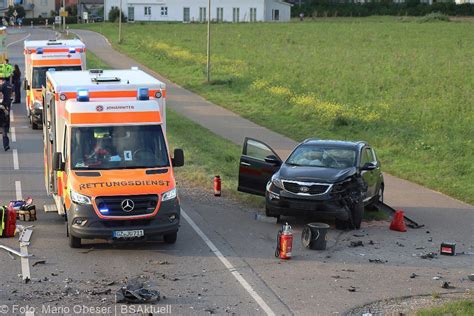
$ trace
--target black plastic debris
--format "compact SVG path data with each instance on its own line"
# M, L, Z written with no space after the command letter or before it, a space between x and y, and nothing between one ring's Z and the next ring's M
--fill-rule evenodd
M400 242L396 242L396 245L400 247L405 247L405 245Z
M454 289L455 287L450 284L450 282L444 281L441 287L444 289Z
M385 260L377 259L369 259L369 262L372 263L383 264L389 261L386 260L384 261Z
M433 252L428 252L430 253L422 254L420 257L420 258L425 259L432 259L437 258L437 253Z
M351 241L349 247L358 247L362 246L363 247L364 245L362 241L358 240L359 241Z
M352 286L350 286L347 290L350 292L356 292L356 287Z
M417 277L418 275L416 273L412 273L410 276L411 279L413 279Z
M45 264L46 262L46 260L39 260L41 261L37 261L32 264L33 268L34 267L37 265L41 264Z
M155 302L160 300L160 292L154 289L150 289L148 285L138 279L133 279L128 282L126 286L121 287L116 293L115 298L116 303L128 303L133 304L150 303Z

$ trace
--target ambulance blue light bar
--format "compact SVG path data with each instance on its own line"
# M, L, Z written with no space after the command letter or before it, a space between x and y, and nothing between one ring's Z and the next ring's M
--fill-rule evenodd
M54 72L57 70L54 68L48 68L48 72Z
M82 102L88 102L89 100L89 91L86 89L78 89L77 92L77 98L76 96L77 101Z
M149 100L149 89L147 88L139 88L137 92L137 99L140 100Z
M104 214L105 212L105 214L109 212L109 209L107 208L102 208L98 210L100 211L100 213Z
M76 51L76 49L74 48L69 48L69 53L75 53Z
M43 54L43 48L37 48L36 51L37 54Z

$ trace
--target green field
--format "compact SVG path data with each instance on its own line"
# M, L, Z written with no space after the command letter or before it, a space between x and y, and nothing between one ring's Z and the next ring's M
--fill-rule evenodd
M213 66L212 85L205 82L206 25L197 24L124 24L124 42L117 45L117 25L99 23L85 27L104 33L118 49L172 80L251 120L297 140L313 137L356 140L367 140L376 147L385 171L446 193L470 203L474 202L474 91L474 23L465 22L431 23L404 22L395 18L371 18L367 19L325 19L318 22L279 24L213 24Z

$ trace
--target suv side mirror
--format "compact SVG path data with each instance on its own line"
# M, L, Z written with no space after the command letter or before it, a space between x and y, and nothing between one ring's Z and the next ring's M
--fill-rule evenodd
M370 162L368 162L364 164L361 168L361 170L366 171L370 171L376 169L377 167L374 163Z
M275 165L280 165L282 164L281 160L274 155L270 155L268 156L264 159L266 163L269 163Z
M172 166L175 167L180 167L184 165L184 153L182 149L175 149L174 152L174 156L172 159Z
M64 171L65 167L65 163L62 160L62 153L58 152L56 152L53 154L52 161L52 169L55 171Z

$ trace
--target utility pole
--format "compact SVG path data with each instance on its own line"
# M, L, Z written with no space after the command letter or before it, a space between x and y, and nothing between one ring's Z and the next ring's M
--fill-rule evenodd
M207 38L207 82L210 83L211 75L211 31L210 27L211 23L211 0L208 0L208 9Z
M63 31L65 31L66 27L66 18L65 14L66 10L65 4L65 0L62 0L63 12L62 20L63 24L62 22L63 26Z
M119 45L122 41L122 0L120 0L119 13L119 26L118 41Z

